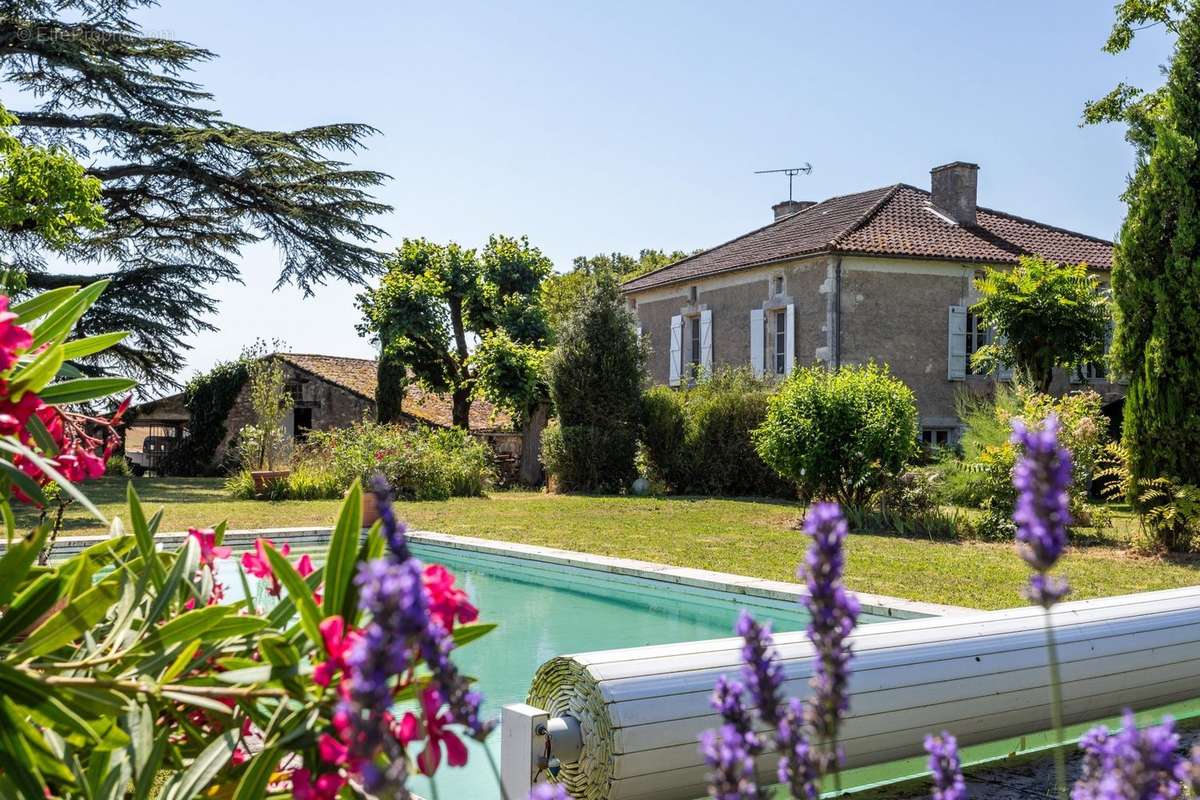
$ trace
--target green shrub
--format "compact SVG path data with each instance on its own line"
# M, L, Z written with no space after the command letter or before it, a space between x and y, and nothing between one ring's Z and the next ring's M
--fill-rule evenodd
M255 499L256 496L254 482L249 470L241 470L228 477L224 484L224 490L232 499L244 500Z
M784 478L795 481L804 498L833 498L848 506L864 507L877 492L898 476L917 451L917 413L914 395L904 383L891 376L885 365L848 366L833 373L822 366L795 370L770 399L765 422L753 434L758 454Z
M131 464L124 455L116 454L109 457L105 466L105 475L108 476L127 477L125 478L133 477L133 472Z
M764 462L755 448L751 435L765 420L771 388L744 370L722 370L689 389L674 391L666 387L654 387L643 396L642 436L652 477L660 479L675 493L738 496L795 496L795 488Z
M334 473L321 458L306 458L297 453L296 462L286 481L287 485L287 498L297 500L337 499L343 495L348 486L340 483Z
M613 492L625 489L636 476L635 461L640 423L643 349L635 333L633 321L611 275L591 281L576 310L564 324L556 347L547 360L550 394L560 423L548 442L543 440L543 462L562 490Z
M408 427L363 421L346 428L310 432L310 443L299 463L333 476L320 479L343 491L355 480L366 481L376 473L383 473L399 496L419 500L483 495L494 483L491 453L486 444L458 429L440 429L421 426Z

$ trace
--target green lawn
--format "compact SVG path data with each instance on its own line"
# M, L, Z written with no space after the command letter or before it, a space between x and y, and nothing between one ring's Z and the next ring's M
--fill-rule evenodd
M804 546L803 536L794 528L800 509L796 503L758 500L563 496L514 491L493 493L489 498L399 504L398 514L414 528L549 546L791 581ZM851 537L848 553L848 584L855 590L933 602L983 608L1001 608L1021 603L1018 593L1027 571L1009 544L942 541L891 536L857 534ZM135 486L149 507L167 506L162 530L180 530L227 520L233 529L331 523L339 503L332 501L238 502L226 498L217 479L136 479ZM1200 584L1200 559L1172 560L1132 556L1100 537L1097 544L1073 548L1064 562L1076 598ZM124 481L107 479L84 486L107 516L124 515ZM98 533L97 523L78 508L72 508L65 521L65 533Z

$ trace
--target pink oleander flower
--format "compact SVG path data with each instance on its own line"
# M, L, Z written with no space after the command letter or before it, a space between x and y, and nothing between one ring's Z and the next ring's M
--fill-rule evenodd
M459 737L446 727L454 721L448 713L441 713L442 701L440 693L434 688L428 688L421 694L422 719L418 719L412 712L406 712L394 733L399 741L407 748L410 742L424 738L426 746L416 760L418 767L424 775L433 776L440 764L444 744L448 764L452 767L462 767L468 762L468 751Z
M215 564L215 560L229 557L232 552L230 547L216 545L216 533L211 529L198 529L193 527L188 530L188 535L196 540L200 550L200 562L202 566L213 568Z
M430 564L424 567L422 579L429 601L429 616L439 622L447 631L451 631L456 620L461 623L469 623L478 619L479 613L477 608L470 602L467 593L454 585L455 577L443 566L436 564Z
M318 776L314 781L308 769L297 769L292 772L292 795L295 800L335 800L338 794L345 783L345 778L336 773L328 773Z
M301 577L306 578L314 572L315 568L309 555L304 553L296 564L296 570ZM323 598L319 587L313 593L314 602L319 606L322 602Z
M9 300L8 296L0 295L0 371L6 371L14 365L18 358L18 351L27 350L33 344L33 337L27 330L14 323L18 315L8 310Z
M249 574L260 579L270 581L269 594L274 597L280 596L281 586L271 567L265 551L265 545L275 546L272 540L260 538L255 540L255 553L246 552L242 556L241 564ZM290 552L290 546L285 543L275 549L282 555L286 557Z
M329 658L315 666L313 674L313 681L322 686L329 686L336 672L345 673L347 669L346 656L359 637L359 632L353 629L347 631L343 618L339 615L327 618L320 623L319 627L322 637L325 651Z

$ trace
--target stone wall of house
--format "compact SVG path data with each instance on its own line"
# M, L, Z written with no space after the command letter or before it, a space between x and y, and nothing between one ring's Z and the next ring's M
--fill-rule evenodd
M669 379L671 317L684 315L683 341L684 363L688 361L686 350L690 341L692 317L707 309L712 311L713 367L750 367L750 314L752 309L763 309L768 320L771 314L794 304L796 363L807 364L815 360L826 343L824 327L826 316L825 299L820 290L826 278L826 259L822 257L723 275L638 293L634 312L650 350L647 372L652 382L666 384ZM784 277L782 293L775 292L775 277ZM768 336L765 357L770 364L772 337ZM693 285L696 290L695 302L690 298Z
M888 364L893 374L905 382L916 394L922 427L955 429L959 424L956 409L959 394L990 392L994 378L968 375L965 380L949 380L949 307L977 302L973 284L979 266L897 259L834 258L822 257L716 276L693 283L648 290L635 295L637 320L652 349L647 370L652 383L665 384L669 379L671 316L695 314L707 308L713 312L713 366L747 366L750 362L749 321L751 308L763 308L771 332L771 313L793 302L795 309L795 363L799 366L821 363L862 364L871 361ZM1087 382L1107 403L1124 395L1122 384L1104 380ZM1059 393L1084 387L1059 369L1052 391ZM835 337L832 329L840 263L840 303L836 314L840 337ZM770 370L773 336L767 335L764 356ZM784 277L783 293L775 294L773 277ZM684 323L685 365L690 331ZM691 300L691 286L696 286L695 302Z
M374 403L341 387L329 383L288 363L284 363L284 374L289 387L294 387L297 395L295 406L312 410L312 430L324 430L347 426L366 417L374 418ZM226 435L215 456L216 463L220 463L226 458L233 440L242 427L252 423L254 418L249 399L250 389L248 383L241 390L231 409L226 421ZM284 429L290 440L295 431L294 409L283 421Z

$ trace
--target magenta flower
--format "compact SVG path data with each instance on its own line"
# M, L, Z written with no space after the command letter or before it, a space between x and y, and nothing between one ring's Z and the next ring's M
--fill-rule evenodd
M213 568L215 564L215 560L229 557L232 552L231 548L224 546L219 546L215 544L216 534L212 529L199 529L189 528L188 535L197 541L200 551L200 561L201 565Z
M924 748L929 755L928 765L934 784L931 800L965 800L967 795L965 783L962 775L956 738L944 731L939 736L927 735L924 742Z
M271 567L263 546L268 545L274 546L272 540L260 538L255 541L255 553L246 552L242 556L241 564L249 574L260 579L270 581L269 594L274 597L280 596L281 586ZM285 557L290 553L290 545L285 543L275 549Z
M572 800L563 784L542 782L535 785L531 791L528 800Z
M32 346L33 338L30 332L14 323L18 315L8 310L9 300L8 296L0 295L0 371L5 371L11 368L19 358L19 351L23 351Z
M292 795L295 800L336 800L338 794L345 783L345 779L337 773L329 773L318 776L314 781L309 770L305 769L297 769L292 772Z
M411 712L406 712L394 733L405 748L413 741L422 740L426 741L425 747L416 759L419 768L424 775L432 776L440 765L443 746L446 752L447 763L452 767L462 767L468 762L468 752L462 740L446 727L455 721L446 713L441 713L442 702L439 691L428 687L421 695L422 715L420 719Z
M475 621L478 617L478 610L470 601L466 592L455 586L455 578L444 566L437 564L430 564L425 566L423 574L423 583L429 598L429 615L449 631L453 629L455 621L466 624Z
M329 686L335 674L347 672L346 658L358 637L359 633L354 630L347 631L344 621L340 615L325 618L319 625L325 651L328 658L314 667L313 679L318 685Z

